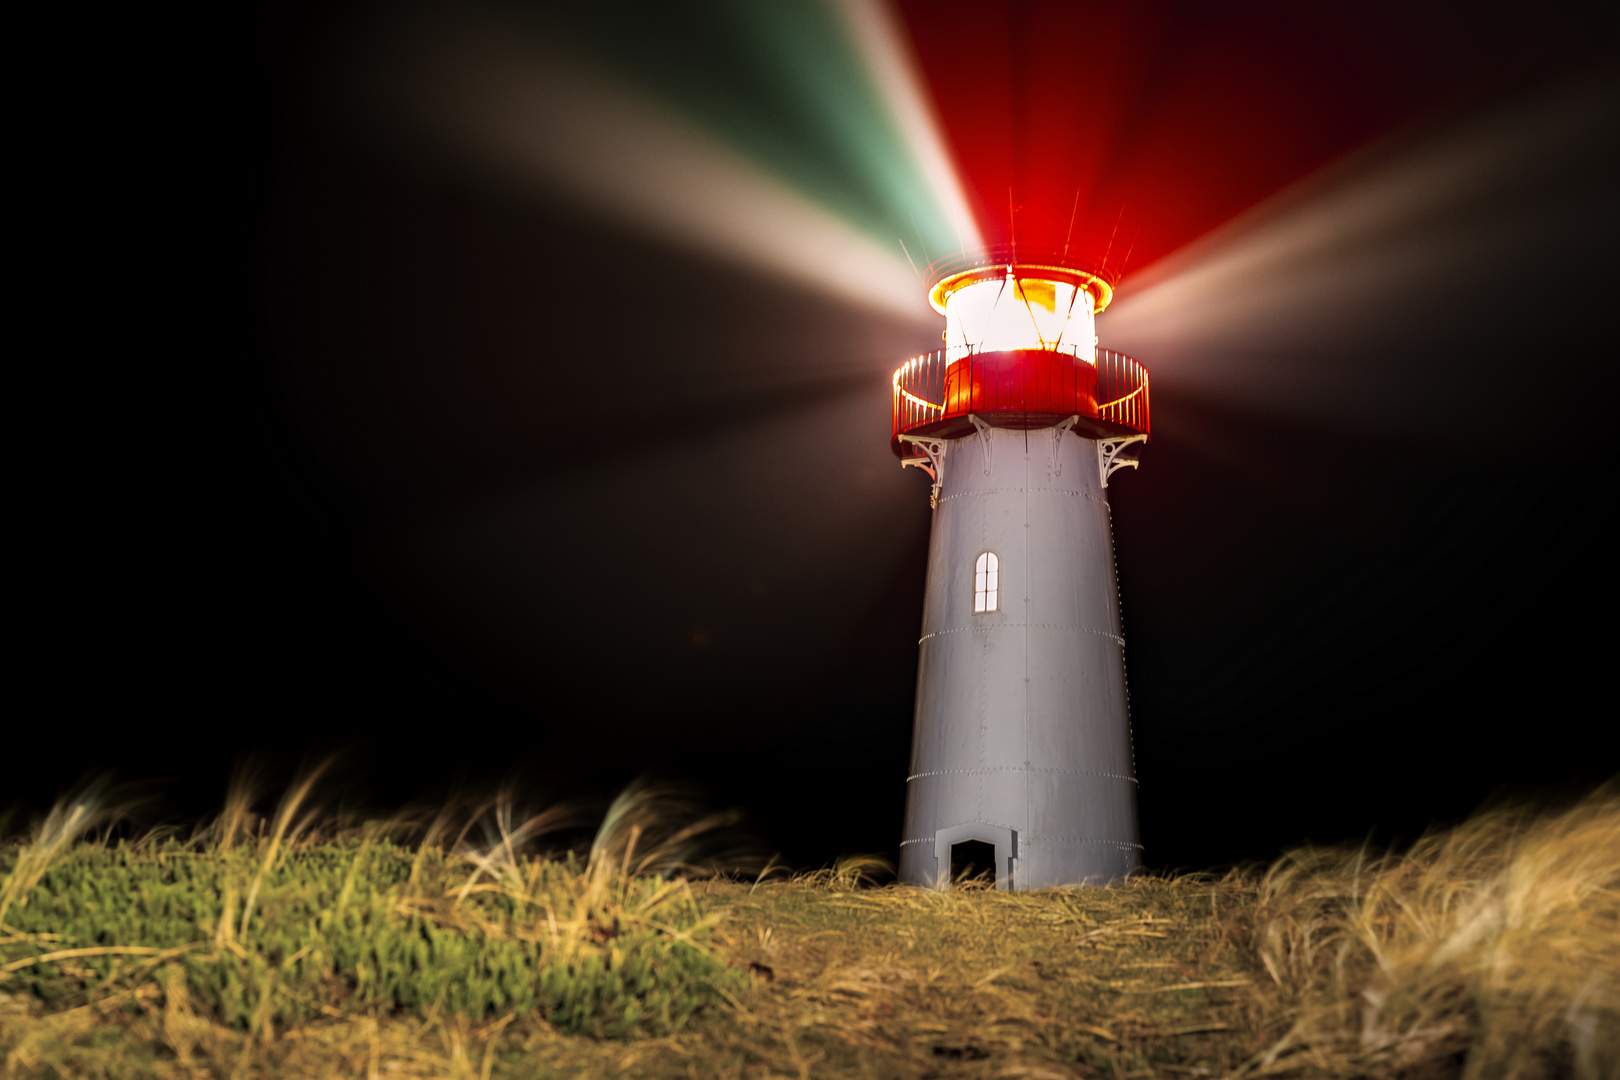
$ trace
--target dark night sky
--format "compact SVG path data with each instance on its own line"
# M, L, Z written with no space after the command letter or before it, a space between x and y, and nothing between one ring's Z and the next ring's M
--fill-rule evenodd
M699 783L796 864L896 848L902 811L929 511L923 479L888 452L888 371L931 343L928 330L818 298L773 277L664 244L555 199L514 197L364 130L315 91L328 17L271 7L197 51L178 35L117 66L119 94L62 101L96 136L38 128L52 165L34 179L37 277L23 289L41 323L46 395L24 471L18 693L6 723L7 801L37 808L96 767L160 784L170 813L200 814L217 805L233 763L253 755L278 770L338 750L337 790L381 807L514 777L535 799L601 795L645 772ZM1575 791L1620 769L1611 690L1618 590L1607 514L1616 490L1613 426L1615 139L1516 199L1609 189L1606 218L1516 251L1545 260L1516 273L1538 284L1497 307L1516 362L1478 361L1476 300L1439 287L1379 317L1378 333L1427 343L1420 392L1444 395L1447 380L1491 379L1476 422L1491 438L1425 437L1422 427L1323 422L1184 379L1154 382L1154 445L1145 466L1112 485L1147 862L1165 868L1267 858L1296 841L1410 837L1503 791ZM1542 287L1580 300L1541 306Z

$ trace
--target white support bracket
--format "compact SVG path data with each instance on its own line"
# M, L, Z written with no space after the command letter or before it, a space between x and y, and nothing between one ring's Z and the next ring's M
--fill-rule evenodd
M968 418L975 428L981 442L983 474L987 476L991 475L992 426L982 420L977 415L969 413Z
M914 445L924 453L926 459L912 458L902 458L901 463L902 467L913 466L917 467L927 474L933 481L930 498L931 508L937 508L939 496L943 480L943 462L946 455L947 445L944 440L920 436L900 435L900 441Z
M1051 476L1057 479L1061 474L1061 461L1060 452L1064 434L1072 429L1078 423L1079 417L1077 413L1058 424L1052 431L1052 440L1050 448L1049 471Z
M1108 487L1108 478L1116 471L1125 467L1138 468L1140 464L1138 455L1148 439L1146 434L1138 434L1133 436L1102 439L1097 442L1100 481L1103 488Z

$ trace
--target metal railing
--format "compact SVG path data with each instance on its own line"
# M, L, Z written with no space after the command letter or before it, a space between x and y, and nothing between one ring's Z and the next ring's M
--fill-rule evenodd
M893 435L903 434L942 417L945 407L945 371L950 359L946 351L937 351L909 360L896 371L893 378L894 396Z
M1150 435L1149 378L1146 368L1129 356L1108 350L1097 349L1097 418Z
M1072 411L1136 433L1150 434L1149 381L1147 369L1130 357L1110 350L1095 349L1096 397L1076 395L1074 402L1062 402L1060 411ZM947 417L947 370L955 363L970 362L972 355L959 347L915 357L895 371L893 378L893 436L899 436ZM1059 352L1077 355L1065 348Z

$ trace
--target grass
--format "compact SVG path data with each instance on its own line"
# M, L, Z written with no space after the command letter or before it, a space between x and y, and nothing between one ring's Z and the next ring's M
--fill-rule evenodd
M619 798L589 845L572 855L536 855L536 840L569 817L556 812L522 820L501 808L418 827L322 828L303 784L261 823L239 801L196 836L80 839L99 826L93 801L68 801L0 857L0 1062L15 1076L674 1076L1071 1077L1075 1076L1620 1077L1620 795L1609 789L1561 812L1493 811L1392 855L1349 849L1294 851L1268 868L1219 875L1146 876L1114 888L1005 894L968 882L944 892L873 884L874 864L856 859L809 875L741 881L705 875L695 867L697 842L717 824L641 787Z

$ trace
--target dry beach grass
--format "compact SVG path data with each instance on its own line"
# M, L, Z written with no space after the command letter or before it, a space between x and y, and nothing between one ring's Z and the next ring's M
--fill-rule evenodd
M95 808L68 802L0 859L0 1059L11 1076L674 1076L1069 1077L1073 1076L1620 1077L1620 795L1608 789L1560 812L1497 809L1391 855L1353 849L1294 851L1264 870L1143 878L1113 887L1009 894L966 883L944 892L874 884L862 859L800 877L708 878L694 867L697 839L717 825L644 788L621 796L589 846L572 858L536 855L536 840L565 814L517 819L499 808L422 829L408 842L378 826L344 832L309 814L307 785L260 826L241 803L197 837L79 840Z

